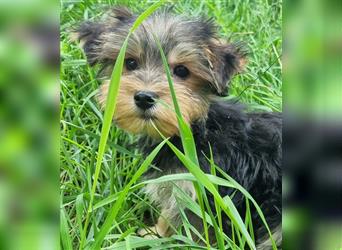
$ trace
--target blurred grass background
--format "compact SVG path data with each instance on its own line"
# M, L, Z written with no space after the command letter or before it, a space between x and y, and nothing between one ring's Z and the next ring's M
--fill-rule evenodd
M90 180L94 170L94 162L97 151L103 116L94 98L96 94L99 83L96 79L96 71L88 67L82 52L77 44L70 42L68 35L68 30L79 25L81 21L96 19L103 13L108 5L122 4L126 5L138 13L150 6L154 1L93 1L89 2L66 2L62 3L61 22L61 113L62 135L61 150L61 188L62 196L61 205L67 221L70 239L74 247L78 247L84 215L77 212L77 203L85 207L89 200L90 187ZM201 15L214 18L219 27L220 36L234 42L243 42L249 54L248 58L249 62L244 74L235 77L231 84L230 94L238 98L243 102L248 103L251 109L256 109L272 111L281 111L281 24L281 3L277 1L270 2L258 1L184 1L176 1L174 8L176 13L191 16L197 16ZM131 179L139 164L134 165L133 161L139 157L139 152L128 146L134 141L134 137L113 126L109 138L109 146L106 152L96 191L95 204L123 189ZM124 237L143 227L144 210L151 209L143 194L138 192L129 192L117 218L117 227L106 237ZM102 222L108 215L111 204L98 206L97 210L92 213L93 223L88 238L96 237L97 231ZM112 240L107 239L106 246L111 244Z
M62 6L69 4L91 5L91 1L63 1L62 5L59 1L44 0L5 0L0 2L0 138L1 142L0 167L0 249L59 249L59 202L64 199L59 198L59 164L58 157L60 136L58 132L58 124L59 54L58 16ZM283 100L285 112L284 121L284 175L284 249L341 249L342 221L340 169L342 164L341 153L342 69L341 1L305 0L283 0L283 68L284 96ZM80 14L70 23L74 23L88 16ZM252 5L246 6L253 13ZM117 146L117 152L125 150ZM118 139L125 142L126 136ZM267 4L271 1L259 1ZM297 140L289 140L294 136ZM224 14L230 16L231 12ZM249 102L248 97L244 101Z

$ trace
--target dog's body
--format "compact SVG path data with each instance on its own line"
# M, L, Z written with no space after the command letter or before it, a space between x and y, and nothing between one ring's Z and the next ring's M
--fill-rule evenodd
M192 124L192 129L201 168L205 173L210 173L210 164L208 160L211 148L215 164L227 173L247 190L260 206L270 227L274 229L280 226L281 218L281 119L279 114L271 113L245 113L240 105L229 102L212 103L209 109L208 118L204 121L199 121ZM177 222L178 210L175 206L175 198L172 194L172 185L163 184L155 185L146 186L146 191L155 203L159 204L165 216ZM168 173L179 173L186 172L179 159L174 155L169 147L164 147L157 156L154 163L161 171L152 168L148 173L149 178L158 177ZM266 229L256 211L252 208L253 223L256 239L261 239L267 234ZM240 192L234 195L233 202L243 217L246 210L244 197ZM147 155L156 145L148 143L149 138L141 140L141 145ZM177 185L194 197L194 189L186 183L182 182ZM221 186L219 190L222 197L233 194L234 189ZM182 146L180 137L176 136L169 140L181 150ZM230 232L229 224L225 224L225 231Z
M148 18L133 34L129 41L126 56L125 67L121 78L121 82L114 119L117 125L129 132L144 135L140 141L141 150L147 155L162 138L156 128L176 146L182 150L177 119L173 109L173 104L160 56L154 37L158 38L166 56L173 76L174 86L182 115L185 121L191 125L197 149L200 165L204 172L210 173L209 158L212 149L215 164L247 189L261 207L271 230L279 229L281 222L281 119L278 113L246 113L240 105L233 102L219 100L217 96L225 96L227 92L229 79L235 74L240 71L245 63L244 55L238 47L233 44L222 42L216 35L215 27L211 21L200 19L191 19L173 15L167 12L159 12ZM77 30L77 38L80 39L90 65L101 64L105 76L109 76L121 46L136 16L125 8L116 8L101 22L86 22ZM158 185L148 185L144 190L161 209L161 216L157 223L151 230L162 236L170 234L169 221L177 226L179 219L176 201L171 182ZM151 169L146 176L152 178L171 173L185 172L187 170L168 147L164 146L153 163L162 171ZM252 215L257 242L261 242L267 233L257 212L252 209ZM235 193L232 200L243 218L245 214L245 199L241 193ZM187 181L180 181L176 184L195 200L196 197L192 183ZM100 90L99 101L104 107L108 91L109 81L105 81ZM231 195L234 190L220 187L221 196ZM225 232L230 233L229 223L225 223ZM259 245L266 249L271 247L265 242ZM148 231L141 229L140 234Z

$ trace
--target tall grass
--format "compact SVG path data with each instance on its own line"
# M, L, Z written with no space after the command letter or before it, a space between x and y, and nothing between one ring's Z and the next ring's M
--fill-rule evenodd
M219 229L212 212L207 198L204 191L203 186L213 195L216 204L218 204L222 210L226 213L235 227L238 228L244 238L252 249L255 249L255 245L244 224L238 212L229 196L221 197L217 189L201 169L199 165L194 139L189 124L186 123L182 116L175 92L171 75L167 60L160 44L155 36L155 40L159 48L165 70L167 77L175 111L177 118L183 147L185 154L184 154L171 143L167 141L166 142L186 168L188 169L190 173L194 175L197 181L194 182L197 198L200 204L206 238L206 243L209 250L210 244L208 233L207 224L205 217L205 212L204 203L206 204L206 208L211 216L212 222L214 226L215 233L220 249L224 249L223 240L221 236L223 233L222 228ZM247 193L244 189L243 193ZM222 224L222 221L218 223ZM261 215L263 217L262 212ZM265 223L267 227L266 221Z
M129 38L136 28L154 11L164 2L161 0L151 6L136 19L127 36L118 55L112 74L107 97L102 130L99 145L98 155L96 163L93 183L90 195L90 200L81 238L80 249L82 249L84 245L87 230L95 192L99 175L103 157L107 141L110 128L115 110L117 96L118 94L125 55L126 50ZM121 205L130 187L144 172L151 163L158 151L153 151L140 167L130 182L125 188L114 205L96 239L92 249L96 249L99 248L106 234L108 233ZM163 144L162 142L156 149L160 149Z
M164 54L160 46L160 51L173 100L173 109L177 115L184 154L165 138L144 161L139 157L138 153L127 149L119 145L134 140L119 130L111 127L111 121L115 110L116 98L118 92L125 51L129 37L144 19L162 4L162 0L154 4L138 17L123 45L113 70L105 112L103 117L91 99L95 92L91 92L77 111L78 115L85 110L96 115L100 122L94 122L98 126L102 124L101 136L96 135L101 131L90 132L90 127L95 125L80 120L77 116L70 116L67 102L62 103L62 131L68 129L68 135L63 137L64 142L73 145L71 148L62 143L62 155L63 163L61 175L62 192L61 219L61 245L64 249L83 248L97 249L101 247L113 249L134 249L142 247L147 247L151 249L205 249L245 249L247 244L250 248L255 249L252 223L249 208L246 212L245 221L241 218L229 196L221 197L218 192L218 186L224 186L232 188L245 195L247 209L253 203L268 230L267 224L260 209L252 197L237 183L217 166L211 156L207 156L212 168L211 174L206 174L200 169L193 137L189 126L182 117L175 93L173 89L173 83ZM158 216L157 212L139 191L143 185L150 183L173 182L179 180L192 180L195 186L199 205L175 186L174 190L181 204L182 226L185 232L179 231L169 238L147 240L136 236L135 232L138 227L146 227L143 221L143 212L148 209ZM164 176L154 180L135 183L150 165L154 157L164 145L168 145L191 173ZM265 96L270 96L270 87L252 88L242 87L236 96L252 93L249 97L263 100ZM183 209L188 209L203 219L204 237L188 221ZM222 213L226 214L231 220L233 233L231 238L224 234L223 229ZM62 81L62 100L76 100L76 93L70 93L67 81ZM81 91L86 87L96 89L96 83L91 69L87 68L90 80L87 84L76 91ZM208 226L214 229L217 245L211 246L209 240ZM207 191L213 195L215 203L215 212L208 204ZM266 77L269 68L257 73L254 79L258 81L260 77ZM202 1L210 8L215 10L215 6L208 1ZM75 140L78 136L77 132L83 133L82 140ZM81 76L77 76L73 80L69 78L69 82L79 80ZM220 178L215 176L218 171L224 178ZM272 104L271 108L277 110L277 104ZM82 155L87 155L87 160L82 160ZM193 239L193 235L197 235L199 240ZM197 9L204 8L202 3ZM63 67L62 75L66 74ZM106 142L111 134L109 143ZM244 10L237 8L237 12Z

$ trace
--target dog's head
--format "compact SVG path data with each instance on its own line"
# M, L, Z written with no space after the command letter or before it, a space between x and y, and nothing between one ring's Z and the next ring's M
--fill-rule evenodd
M216 29L211 20L189 19L183 16L177 16L165 11L161 11L154 14L142 23L130 38L126 52L124 69L121 79L120 87L114 119L118 126L132 133L146 134L152 137L159 137L152 123L166 136L172 136L178 134L178 125L166 76L158 47L154 37L158 39L167 58L172 75L178 102L184 119L189 123L206 117L210 101L214 96L227 94L228 83L231 77L242 68L244 61L243 55L237 47L232 44L221 42L216 35ZM101 22L84 22L76 32L77 38L81 43L90 65L101 64L104 75L109 76L122 45L136 17L129 9L121 7L110 11ZM101 106L105 105L110 80L105 80L100 89L99 99Z

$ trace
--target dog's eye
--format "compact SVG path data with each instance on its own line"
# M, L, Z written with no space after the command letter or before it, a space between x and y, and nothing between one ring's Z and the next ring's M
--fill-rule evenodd
M131 58L127 58L125 61L125 63L127 70L132 71L136 69L137 69L138 65L137 61L135 59Z
M187 67L186 67L182 65L179 65L175 67L174 70L174 74L181 78L186 78L189 74L190 73Z

